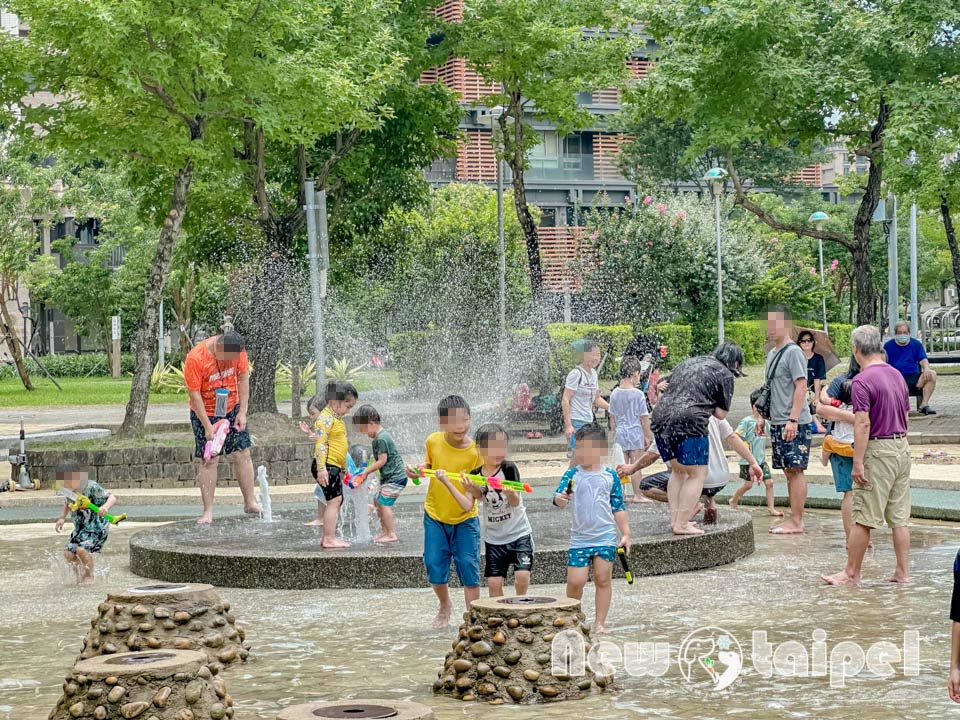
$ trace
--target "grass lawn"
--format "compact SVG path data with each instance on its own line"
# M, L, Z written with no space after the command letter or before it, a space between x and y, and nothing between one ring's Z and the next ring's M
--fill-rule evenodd
M131 378L56 378L63 390L58 390L48 378L33 377L35 389L32 393L24 389L18 378L0 380L0 408L93 405L125 405L129 397ZM395 371L365 371L355 383L360 392L399 387L399 377ZM186 393L171 393L157 394L151 393L150 403L187 403ZM289 387L277 387L276 397L278 401L289 401L291 395ZM305 393L304 401L310 394Z

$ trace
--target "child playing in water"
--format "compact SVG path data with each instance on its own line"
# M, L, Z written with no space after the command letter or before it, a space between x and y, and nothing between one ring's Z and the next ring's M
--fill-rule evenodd
M407 484L407 479L403 460L390 435L382 426L380 413L372 405L364 405L357 410L353 418L354 426L372 440L372 449L374 461L358 474L355 480L358 484L364 482L372 472L380 472L380 487L375 502L383 533L373 540L378 543L392 543L398 541L395 529L392 507Z
M86 473L74 462L68 462L59 466L56 471L56 478L64 487L87 497L92 504L99 507L99 513L89 508L73 511L73 528L64 552L65 558L76 575L79 584L93 584L94 555L102 549L108 537L110 524L105 517L116 502L117 497L109 493L100 484L89 480ZM70 510L70 503L66 502L55 524L56 533L61 533L67 515Z
M465 494L474 492L465 487L456 474L468 472L481 464L475 443L468 437L471 421L470 407L464 399L456 394L442 399L438 406L440 432L432 433L426 440L426 467L451 473L453 478L440 471L435 477L439 482L430 482L424 505L424 562L428 577L439 602L439 609L432 626L437 629L448 626L452 611L452 604L448 590L451 556L463 589L466 607L479 597L480 573L480 529L474 493L465 504ZM418 477L417 471L412 467L406 472L410 479Z
M594 632L606 633L606 620L612 597L612 566L619 546L629 553L631 544L627 513L620 480L615 471L603 466L603 460L608 450L606 434L599 425L592 423L580 428L576 433L575 466L565 473L554 495L554 504L562 509L571 504L572 510L570 544L567 567L567 597L581 599L591 563L596 588Z
M490 598L503 596L503 584L510 567L514 566L514 584L516 596L525 595L529 586L533 560L533 548L532 530L520 492L505 488L500 490L487 487L476 490L484 504L484 534L486 553L485 575L488 585ZM520 481L520 476L516 465L507 460L509 437L505 429L498 424L490 423L482 426L476 433L476 445L482 463L470 473L507 480Z
M817 411L819 416L833 423L830 431L824 438L821 451L821 464L831 465L836 491L842 493L841 514L845 533L848 537L852 526L853 482L852 476L853 466L854 415L852 408L852 380L844 379L831 385L828 394L835 395L829 404L818 404Z
M615 440L623 450L625 463L631 464L637 461L653 437L650 426L650 418L645 395L640 387L641 363L637 357L628 356L623 360L620 370L620 383L613 391L610 398L609 407L612 428L615 432ZM650 502L640 491L641 474L635 473L629 476L633 489L633 502L639 503Z
M756 460L762 471L762 481L765 487L766 499L769 516L783 517L783 512L776 509L775 505L774 490L771 471L765 459L765 452L766 436L760 433L761 417L756 407L756 403L761 393L760 389L756 389L750 394L751 410L752 415L742 419L735 432L748 445L750 452ZM754 483L750 475L750 463L741 456L739 462L740 474L743 484L729 500L729 504L732 508L736 509L742 496L752 488Z
M308 525L323 525L321 548L349 548L349 544L336 536L338 514L342 501L342 480L346 471L348 446L343 418L354 406L358 398L358 392L352 384L344 382L332 382L327 385L324 407L317 416L313 426L316 438L312 470L317 483L314 494L318 501L318 517ZM316 406L320 404L319 398L313 398L308 405Z
M305 433L309 439L315 443L317 439L317 435L315 431L319 416L325 404L324 400L319 396L313 396L308 400L307 409L310 424L301 421L299 424L301 431ZM323 522L323 510L326 502L318 497L316 518L303 524L310 526L322 526ZM311 462L311 473L316 481L318 475L316 457L314 456Z

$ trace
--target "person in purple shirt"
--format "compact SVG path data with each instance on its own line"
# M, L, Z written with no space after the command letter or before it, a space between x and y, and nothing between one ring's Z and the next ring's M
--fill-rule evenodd
M910 338L910 324L902 321L895 324L894 337L885 343L884 348L887 355L887 362L901 373L911 392L919 391L922 397L919 412L925 415L933 415L937 413L928 405L936 386L937 374L932 370L922 342L915 338Z
M910 465L910 449L906 438L909 407L909 397L906 384L900 372L884 361L884 352L879 331L873 326L864 325L855 329L851 336L852 350L862 370L852 381L852 403L854 414L854 444L852 525L847 544L847 562L844 569L832 575L820 576L830 585L858 585L861 578L862 561L870 540L870 531L886 523L892 530L897 566L890 582L907 583L909 578Z

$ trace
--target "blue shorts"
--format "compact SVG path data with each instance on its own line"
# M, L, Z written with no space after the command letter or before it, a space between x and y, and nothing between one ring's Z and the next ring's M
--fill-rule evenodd
M570 548L568 551L568 567L589 567L593 558L598 557L609 562L613 563L616 556L617 546L597 546L582 548Z
M570 436L569 451L575 449L575 434L579 429L593 421L571 420L571 424L574 430L574 434Z
M853 458L847 457L832 453L829 458L831 464L834 480L835 488L838 493L851 492L853 489L852 470L853 464Z
M709 436L679 436L675 437L668 433L656 435L656 444L662 460L667 464L671 460L675 460L684 466L700 466L708 464L709 454Z
M472 517L456 525L439 522L424 513L424 561L430 585L444 585L449 582L451 557L461 585L465 587L480 586L480 525L478 517Z

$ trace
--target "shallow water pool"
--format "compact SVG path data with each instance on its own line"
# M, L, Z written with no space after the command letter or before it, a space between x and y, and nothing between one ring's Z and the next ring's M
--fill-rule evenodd
M950 636L949 608L953 559L960 544L960 527L919 523L912 527L913 582L905 588L882 581L894 566L889 532L876 533L877 548L864 563L865 586L857 590L830 588L820 582L819 573L838 570L843 561L843 537L838 514L811 513L805 537L770 538L765 516L755 516L757 553L732 565L688 574L639 579L632 587L616 579L611 620L611 642L669 642L672 662L663 676L620 677L615 690L563 705L494 708L433 697L430 687L457 630L433 631L428 626L436 607L430 590L343 590L275 591L224 589L221 594L231 601L253 647L249 663L225 671L224 678L237 705L237 718L274 718L281 707L305 701L359 697L413 700L431 705L440 719L500 716L518 720L537 718L694 718L765 717L812 718L939 718L954 709L945 692ZM101 558L97 585L80 588L65 585L55 563L64 539L47 526L7 526L0 529L0 564L5 572L0 592L0 719L39 720L46 717L59 696L62 679L79 652L82 637L108 590L138 583L127 567L127 541L135 528L115 529ZM898 663L892 677L879 677L868 669L833 689L828 677L765 677L754 665L753 632L765 631L772 646L797 640L810 654L825 647L827 659L838 642L854 641L864 649L883 640L903 650L905 630L918 633L918 674L907 678ZM743 671L728 689L717 693L703 676L687 682L676 659L682 639L704 625L722 628L742 649ZM536 594L562 594L561 586L542 586ZM584 612L592 614L592 590L588 588Z

